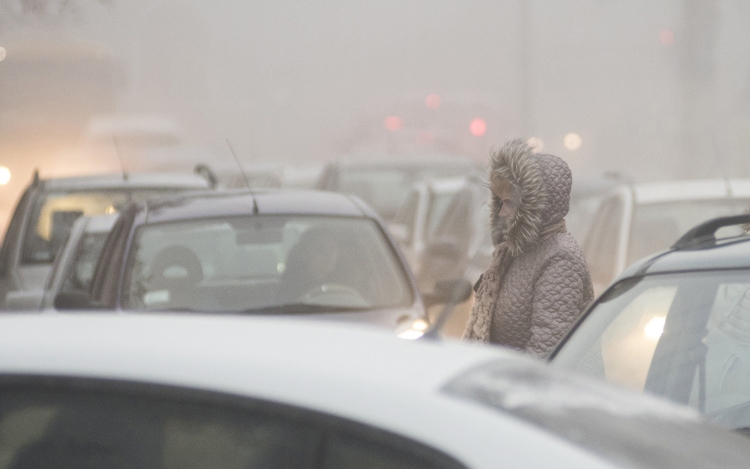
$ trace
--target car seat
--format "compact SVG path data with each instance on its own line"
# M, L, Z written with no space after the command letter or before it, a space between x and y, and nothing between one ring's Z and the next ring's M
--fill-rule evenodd
M169 308L194 307L200 300L195 286L203 280L203 270L198 256L187 247L179 245L171 245L162 249L154 256L151 266L151 275L148 287L149 291L166 290L170 293L168 304Z

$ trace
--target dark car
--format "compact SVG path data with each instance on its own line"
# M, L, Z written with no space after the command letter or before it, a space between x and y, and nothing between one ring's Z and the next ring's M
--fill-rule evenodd
M386 221L392 220L406 198L413 183L428 177L442 177L459 176L478 172L477 168L470 160L456 156L438 155L424 156L402 155L375 159L353 160L339 160L328 164L323 170L316 188L322 190L354 194L369 204Z
M748 430L750 426L750 238L747 234L716 239L715 233L720 229L750 222L750 214L714 219L691 230L670 249L635 263L619 276L587 312L551 355L552 362L561 367L590 375L637 390L655 394L700 410L711 420L731 428Z
M129 202L188 191L211 189L211 181L197 174L134 173L127 175L101 175L82 177L40 180L37 174L18 203L6 233L0 253L0 303L4 304L6 294L10 291L35 291L43 288L56 254L66 241L73 223L80 216L113 213Z
M60 309L84 306L131 311L174 311L229 312L253 314L317 314L331 318L373 323L407 330L416 322L418 328L426 328L424 305L406 265L376 214L363 202L351 196L314 191L271 190L265 191L200 194L132 204L123 209L104 246L90 287L90 297L81 299L79 294L59 294L54 304Z

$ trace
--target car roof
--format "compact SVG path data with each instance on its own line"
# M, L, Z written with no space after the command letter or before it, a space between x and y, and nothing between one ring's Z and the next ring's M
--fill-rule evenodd
M710 179L702 180L667 181L631 184L636 204L647 204L674 201L703 200L709 200L733 198L750 198L750 179Z
M142 203L141 208L147 213L145 223L155 223L178 220L226 216L238 216L251 214L268 215L294 214L362 217L377 218L376 214L360 200L353 196L331 192L297 189L248 190L193 193L158 199Z
M48 179L40 180L40 186L47 190L85 190L108 189L167 189L171 188L180 189L202 189L209 188L209 182L204 178L198 175L190 173L130 173L125 177L119 174L105 174L77 177Z
M437 166L442 167L452 167L472 169L475 165L472 161L464 157L442 154L436 154L432 155L387 155L379 157L341 158L328 164L350 169L374 169L405 168L424 169Z
M712 451L745 463L748 456L744 438L698 424L697 415L690 410L584 379L570 380L553 368L507 349L446 341L407 341L372 328L288 318L96 313L51 315L5 315L0 318L0 374L101 379L152 384L271 400L351 419L413 438L447 452L472 467L496 467L499 450L509 467L612 467L593 451L580 449L590 442L570 442L554 435L570 438L566 430L545 431L527 422L523 412L514 413L512 409L532 409L529 420L539 413L553 419L567 412L585 416L609 415L609 427L589 426L589 430L601 433L639 415L646 415L677 428L691 428L714 437L695 442L707 459ZM476 404L477 398L463 392L487 384L500 387L501 395L488 406ZM645 439L636 433L627 435L613 453L643 448ZM472 372L488 364L508 368L522 374L508 382L504 370L495 368L480 377ZM674 454L685 451L683 444L666 447ZM740 442L740 449L727 455L727 448L734 448ZM705 464L705 460L693 462L695 467ZM640 459L654 458L653 452Z
M454 193L460 191L473 178L470 176L452 176L448 177L428 177L413 184L416 187L420 186L428 188L433 192L440 193Z
M689 271L726 269L750 269L750 237L741 237L721 239L715 244L707 244L691 249L676 250L672 249L661 252L640 260L631 265L620 274L615 282L627 278L647 274L658 274Z

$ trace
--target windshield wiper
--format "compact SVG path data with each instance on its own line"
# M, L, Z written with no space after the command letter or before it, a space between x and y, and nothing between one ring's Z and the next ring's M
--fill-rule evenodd
M336 312L353 312L377 309L372 307L331 305L300 303L289 303L287 304L247 309L240 312L251 314L262 314L266 313L281 314L296 314Z

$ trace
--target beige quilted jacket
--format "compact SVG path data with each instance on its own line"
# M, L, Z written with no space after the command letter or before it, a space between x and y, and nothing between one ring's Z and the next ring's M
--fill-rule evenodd
M511 180L521 193L521 199L516 216L508 232L507 240L513 259L500 280L496 272L486 271L477 287L477 296L472 315L482 314L482 307L491 320L488 330L488 337L481 337L467 328L466 338L508 346L538 356L544 356L555 346L593 299L593 290L587 265L580 249L573 237L568 232L556 233L543 240L541 235L545 228L560 222L568 212L572 177L569 167L562 159L552 155L532 153L524 141L517 140L507 144L493 156L489 170ZM495 223L500 203L493 195L491 201L491 223ZM492 280L492 284L482 284Z

